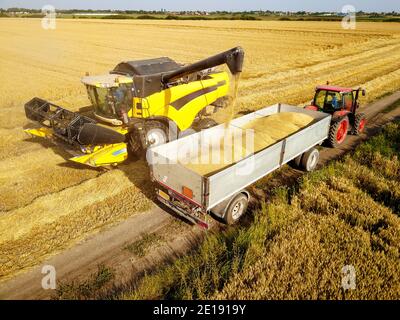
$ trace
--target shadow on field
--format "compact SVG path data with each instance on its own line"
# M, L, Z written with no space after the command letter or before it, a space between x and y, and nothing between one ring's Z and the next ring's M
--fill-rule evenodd
M156 197L155 186L151 179L149 166L145 160L136 158L128 160L125 164L119 165L117 170L121 170L136 187L150 200L161 209L172 216L173 218L178 219L183 222L189 225L194 225L158 201Z
M28 142L34 144L38 144L47 149L51 149L55 154L65 159L65 161L56 165L62 167L80 170L80 169L91 170L99 172L105 171L106 169L99 167L98 168L82 165L78 163L68 160L74 156L74 150L68 145L61 142L53 142L47 139L38 137L28 137L22 141ZM32 128L32 126L24 126L24 129L28 128Z

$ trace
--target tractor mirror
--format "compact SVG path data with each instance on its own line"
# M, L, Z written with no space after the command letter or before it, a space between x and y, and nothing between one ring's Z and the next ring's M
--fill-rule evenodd
M362 91L362 96L366 96L366 90L364 88Z

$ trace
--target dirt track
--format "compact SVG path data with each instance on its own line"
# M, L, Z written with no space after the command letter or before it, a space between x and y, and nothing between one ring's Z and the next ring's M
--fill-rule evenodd
M41 285L42 276L41 271L43 265L54 265L57 272L57 281L66 282L83 278L96 269L98 264L103 264L114 267L116 273L117 283L123 283L147 269L186 252L205 234L202 230L194 226L176 222L172 216L155 205L151 210L134 216L106 231L93 236L73 247L49 259L42 264L21 275L0 284L0 299L43 299L50 298L54 293L50 290L42 290ZM363 108L369 119L366 133L359 137L349 136L345 145L338 149L324 149L321 153L321 165L332 159L336 158L351 149L362 140L373 134L384 124L400 116L400 107L386 114L379 112L400 99L400 92L397 92L378 101L368 105ZM166 234L166 241L152 249L145 257L138 257L123 248L128 244L138 241L144 234L158 232ZM287 176L298 177L300 173L294 174L295 170L289 169Z

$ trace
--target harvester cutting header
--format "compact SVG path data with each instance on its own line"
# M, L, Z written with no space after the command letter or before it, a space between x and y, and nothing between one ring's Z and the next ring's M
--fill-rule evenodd
M74 156L71 160L93 166L115 165L126 160L129 152L135 154L145 151L149 147L168 142L169 138L168 131L172 122L181 133L190 128L200 130L217 124L208 116L227 106L230 84L230 78L228 72L216 69L220 65L226 64L234 76L242 71L244 52L242 48L238 47L189 65L182 65L167 57L145 60L121 62L109 74L97 76L86 76L82 79L93 107L93 117L84 116L35 97L25 105L26 117L40 124L40 127L24 130L31 135L48 138L57 143L62 142Z

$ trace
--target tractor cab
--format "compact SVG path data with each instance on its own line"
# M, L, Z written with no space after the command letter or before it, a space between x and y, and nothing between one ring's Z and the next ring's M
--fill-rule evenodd
M122 119L132 107L132 87L133 79L127 76L112 74L105 74L107 75L93 76L86 76L81 79L82 83L85 84L89 98L93 107L94 115L100 120L120 127L123 123Z
M365 90L360 88L356 89L332 86L325 85L327 86L318 86L315 91L315 95L311 105L307 107L307 109L325 112L327 113L334 114L337 112L344 111L355 113L359 106L358 100L360 92L365 96Z
M359 106L358 100L360 91L361 91L364 97L365 93L365 90L360 88L356 89L342 87L332 86L318 86L316 89L315 95L311 106L307 107L309 109L321 111L332 114L334 114L339 111L343 111L344 110L355 114L355 111Z
M333 147L337 147L343 143L349 131L355 135L361 134L364 130L366 123L366 115L363 113L358 113L357 110L359 107L359 100L358 102L360 91L364 97L366 93L365 89L360 88L356 89L327 85L323 86L318 86L316 89L314 98L311 105L305 107L305 109L324 112L332 115L331 125L329 135L329 144Z

